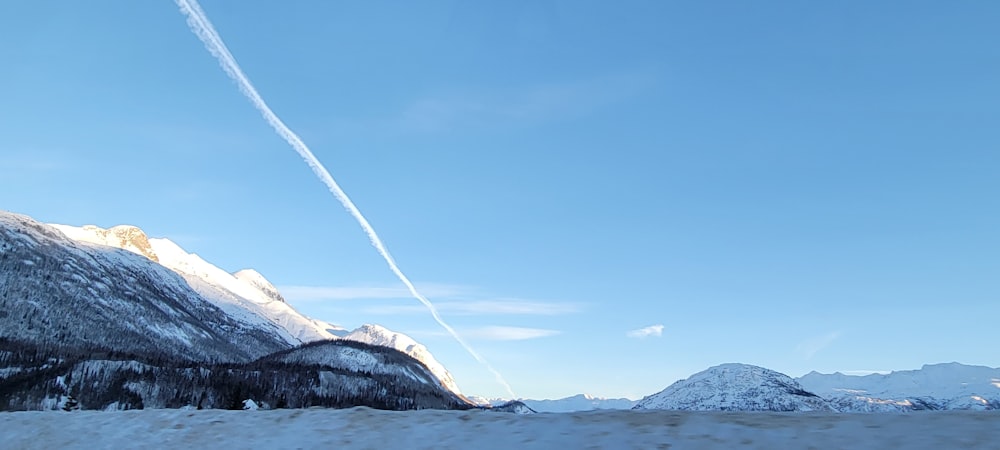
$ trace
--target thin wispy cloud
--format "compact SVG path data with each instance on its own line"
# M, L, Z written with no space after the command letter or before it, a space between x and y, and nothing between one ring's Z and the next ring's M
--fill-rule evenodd
M194 202L206 199L218 198L219 192L229 192L238 190L232 184L217 181L201 180L191 180L184 183L169 183L169 175L163 174L162 182L156 181L158 185L157 191L160 198L165 201L176 202Z
M665 325L659 324L649 326L629 331L625 335L630 338L643 339L649 337L661 337Z
M63 155L56 156L38 151L19 154L15 153L6 155L0 157L0 170L16 173L33 172L52 172L70 169L75 162L70 160Z
M835 331L824 335L812 337L801 342L797 345L796 350L799 353L807 360L812 358L819 352L827 348L841 336L841 331Z
M395 122L397 127L404 131L437 132L466 127L529 124L584 116L610 105L637 95L653 83L653 76L644 72L623 72L586 79L515 88L486 89L482 88L441 92L417 99L404 107Z
M491 341L513 341L528 340L549 337L562 333L557 330L534 328L503 326L486 326L484 327L463 329L460 331L463 336L470 340ZM414 334L426 336L445 337L444 333L438 332L414 333Z
M291 302L308 302L342 300L384 299L397 299L410 298L410 293L407 288L399 286L302 286L291 285L277 287L283 296ZM468 295L473 295L474 290L466 286L445 284L421 283L420 289L426 296L434 298L445 298Z
M567 302L551 302L508 297L495 297L484 294L481 290L470 286L447 284L421 283L420 288L428 297L435 298L437 310L450 315L531 315L550 316L572 314L582 311L582 304ZM400 300L409 298L409 292L402 287L390 286L280 286L279 290L290 303L312 303L334 301L379 300ZM386 304L369 304L360 309L361 313L379 315L405 315L425 313L425 309L416 304Z
M554 303L518 300L514 299L495 299L497 300L457 301L440 301L436 304L441 312L453 315L546 315L550 316L576 313L580 311L579 305L570 303ZM417 305L385 305L366 307L362 311L369 314L390 315L415 314L422 312Z

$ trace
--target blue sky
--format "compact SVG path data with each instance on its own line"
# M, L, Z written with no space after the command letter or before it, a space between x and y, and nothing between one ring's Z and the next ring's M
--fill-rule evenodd
M546 398L578 394L641 397L713 364L742 361L786 372L910 369L945 360L999 367L991 318L1000 316L1000 176L1000 28L996 2L587 2L581 1L435 2L205 2L201 4L251 80L278 115L301 136L370 220L407 274L523 397ZM58 224L138 225L154 236L164 236L229 271L253 266L282 288L294 305L309 315L351 327L371 321L411 335L427 345L469 394L500 396L504 390L408 297L358 227L295 153L268 127L193 35L173 2L34 2L0 5L0 207Z

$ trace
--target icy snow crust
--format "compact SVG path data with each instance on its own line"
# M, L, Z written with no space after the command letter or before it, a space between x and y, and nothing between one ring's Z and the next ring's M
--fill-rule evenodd
M589 448L777 449L782 448L849 449L936 449L995 448L1000 439L1000 413L928 412L905 415L852 415L817 413L744 413L652 411L599 411L582 413L518 415L479 411L418 411L396 412L356 408L341 410L320 409L255 411L189 410L158 410L111 412L21 412L0 414L0 440L6 448L259 448L289 449L300 448L524 449Z

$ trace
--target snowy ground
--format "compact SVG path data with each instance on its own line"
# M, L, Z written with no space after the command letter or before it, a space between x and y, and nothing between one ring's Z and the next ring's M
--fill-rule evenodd
M605 411L565 414L518 415L478 411L434 411L388 412L356 407L349 410L322 410L223 411L161 410L114 412L30 412L0 413L0 447L7 449L34 448L148 448L152 447L199 448L428 448L676 448L781 448L922 449L1000 448L1000 414L993 412L931 412L904 414L725 413L657 411Z

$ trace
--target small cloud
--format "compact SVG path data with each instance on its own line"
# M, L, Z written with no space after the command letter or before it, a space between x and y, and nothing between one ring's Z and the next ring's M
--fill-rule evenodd
M822 336L818 336L802 341L796 348L797 351L803 355L806 359L810 359L817 353L828 347L841 336L841 331L835 331Z
M652 336L654 337L658 337L662 336L662 332L665 326L661 324L657 324L629 331L626 334L627 337L641 339Z
M610 105L638 95L655 81L651 73L643 71L633 71L607 74L591 78L515 88L472 89L444 92L415 100L404 108L395 121L401 130L420 132L437 132L476 126L503 124L530 124L581 117Z

